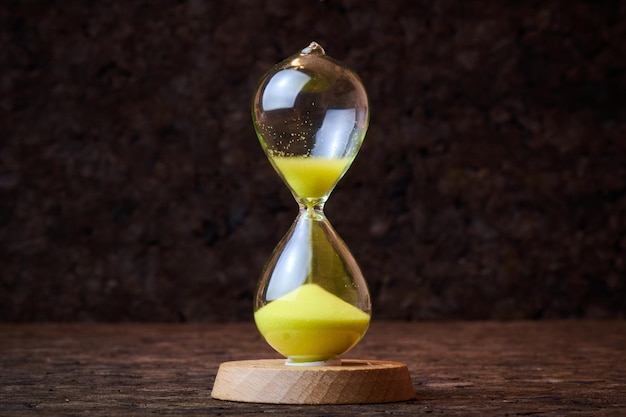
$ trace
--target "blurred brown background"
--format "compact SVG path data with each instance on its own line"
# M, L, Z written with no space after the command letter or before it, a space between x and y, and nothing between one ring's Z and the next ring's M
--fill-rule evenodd
M359 261L371 287L376 319L478 319L626 317L626 7L621 1L243 1L6 1L0 5L0 321L222 321L251 319L252 294L264 263L297 214L296 204L263 155L250 122L250 100L258 79L274 64L315 41L359 73L371 97L371 124L363 149L325 207L327 215Z

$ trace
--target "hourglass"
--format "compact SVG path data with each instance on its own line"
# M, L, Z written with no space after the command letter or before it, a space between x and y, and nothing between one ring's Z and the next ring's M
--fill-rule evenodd
M283 356L285 360L260 360L228 362L220 366L212 394L214 398L239 401L281 403L360 403L399 401L413 398L414 393L406 365L394 362L346 360L340 358L359 342L369 327L371 311L370 297L366 282L355 258L324 215L324 206L335 186L346 172L360 149L370 120L367 94L358 76L343 64L327 56L319 44L312 42L308 47L273 67L261 80L253 98L252 115L257 136L268 159L297 201L299 212L293 224L274 250L261 275L254 300L254 319L258 329L270 346Z

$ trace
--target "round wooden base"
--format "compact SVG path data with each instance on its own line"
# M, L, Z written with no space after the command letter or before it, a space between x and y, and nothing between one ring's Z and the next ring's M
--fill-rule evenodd
M395 402L413 399L415 394L406 364L386 361L344 360L337 366L295 366L285 365L285 361L269 359L227 362L220 364L212 392L212 397L216 399L243 402L251 402L281 404L350 404Z

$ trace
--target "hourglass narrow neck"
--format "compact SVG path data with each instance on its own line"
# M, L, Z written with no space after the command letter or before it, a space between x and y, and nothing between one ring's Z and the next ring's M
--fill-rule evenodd
M300 212L300 216L305 215L311 219L320 221L325 219L324 209L325 199L311 199L313 200L305 199L299 199L298 202Z

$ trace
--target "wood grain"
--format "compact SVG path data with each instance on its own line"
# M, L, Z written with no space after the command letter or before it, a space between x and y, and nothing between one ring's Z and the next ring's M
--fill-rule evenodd
M269 360L230 361L220 365L212 393L213 398L234 401L282 404L355 404L396 402L414 399L415 395L406 365L398 362L382 361L343 360L341 366L286 366L283 359Z
M543 322L452 322L432 323L374 322L365 338L346 357L407 363L417 399L398 403L359 405L275 405L221 401L210 398L218 366L223 362L278 357L263 341L252 323L167 325L119 324L0 324L0 416L38 416L187 415L191 416L224 415L372 416L388 414L413 416L426 415L466 416L626 416L626 321L547 321Z

